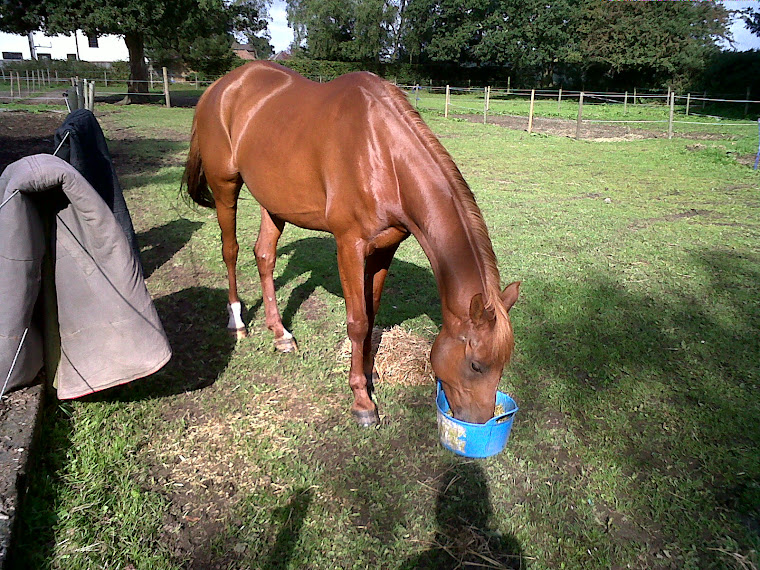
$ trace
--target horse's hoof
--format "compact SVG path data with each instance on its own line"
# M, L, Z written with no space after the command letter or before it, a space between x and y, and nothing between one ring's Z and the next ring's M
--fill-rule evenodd
M244 327L240 328L228 328L227 331L230 336L236 340L239 340L248 337L247 329Z
M380 419L379 414L376 408L372 410L352 410L352 414L359 425L363 427L370 427L376 425L380 423Z
M291 337L292 338L283 338L274 340L275 349L281 353L289 353L294 352L298 349L295 339Z

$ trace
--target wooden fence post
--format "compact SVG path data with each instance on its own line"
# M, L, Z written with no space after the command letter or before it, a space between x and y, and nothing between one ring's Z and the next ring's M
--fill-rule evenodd
M558 99L557 112L559 113L561 109L562 93L562 89L560 86L558 94Z
M104 84L107 88L108 85L108 82L107 71L104 71Z
M90 90L89 97L89 111L94 112L95 89L95 82L91 81L89 86Z
M674 115L675 95L674 91L669 91L669 95L670 99L669 103L670 107L669 111L668 134L668 139L672 139L673 133L673 119Z
M507 95L508 97L511 93L511 76L508 76L507 87Z
M624 114L627 114L628 100L628 91L625 91L624 102Z
M581 92L579 96L579 104L577 120L576 129L576 133L575 137L578 141L581 137L581 133L582 113L584 96L584 92Z
M706 100L707 96L707 92L705 91L704 90L702 100L701 109L704 110L705 108Z
M169 108L171 107L169 88L168 72L166 67L163 67L163 81L165 100L166 107Z
M636 105L637 103L637 89L638 88L634 87L633 92L633 104Z
M13 73L11 72L9 73L10 79L10 96L12 99L14 95L13 88Z
M487 118L489 103L489 87L486 86L484 89L484 104L483 119L483 123L486 124L487 122Z
M529 114L528 131L527 129L528 134L532 134L533 122L534 109L535 93L535 89L532 89L531 92L530 106L529 110Z
M20 99L21 95L21 88L20 73L18 72L16 72L16 77L17 93Z
M687 94L687 99L685 113L686 116L689 116L690 108L690 102L691 96L689 91Z
M750 93L751 89L748 85L746 92L746 99L745 97L746 102L745 103L744 114L745 118L748 115L749 111L749 105Z
M446 85L445 106L445 118L448 118L449 111L450 97L450 86Z

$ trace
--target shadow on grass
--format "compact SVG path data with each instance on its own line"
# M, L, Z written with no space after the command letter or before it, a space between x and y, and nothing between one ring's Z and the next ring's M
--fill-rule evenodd
M155 300L156 306L173 350L172 360L161 370L150 376L79 399L80 402L119 401L124 402L156 399L203 388L212 385L227 365L235 345L234 341L218 324L218 310L226 301L226 291L201 287L192 287ZM55 559L56 537L55 529L58 524L58 488L65 486L66 466L70 460L72 425L67 402L54 401L47 406L43 414L40 442L30 470L29 488L19 513L18 529L15 536L9 569L46 568Z
M140 246L144 277L149 278L153 272L169 260L189 242L194 232L202 226L202 222L195 222L183 218L170 221L163 225L137 234L137 239Z
M25 570L33 568L50 568L55 557L56 538L55 529L59 521L57 510L59 499L59 488L65 484L65 467L69 461L68 452L71 446L73 426L67 404L58 402L48 396L47 403L43 408L38 440L35 446L36 452L27 467L27 480L28 488L19 507L16 525L4 570Z
M90 396L94 400L121 401L132 401L159 398L204 388L213 384L227 365L235 347L235 341L219 323L219 308L227 304L227 294L225 290L202 287L191 287L158 299L154 301L173 352L171 360L163 369L148 377Z
M688 263L688 277L680 287L629 288L608 274L590 275L580 284L526 283L524 303L515 307L515 333L519 352L517 397L522 408L516 440L522 438L527 454L551 454L560 472L574 486L583 457L569 457L561 442L551 450L540 442L548 424L567 430L583 444L575 449L602 450L607 457L613 457L626 481L623 485L637 506L631 517L636 527L644 529L649 545L677 544L684 554L696 547L701 564L719 563L715 548L723 543L724 532L738 542L740 551L753 550L760 526L760 410L754 401L760 380L760 301L756 293L760 277L760 256L725 250L701 250ZM576 538L582 540L584 530L579 525ZM621 520L610 510L610 520Z
M288 567L300 539L300 535L303 524L313 497L313 491L309 489L295 489L291 494L290 500L286 506L273 510L273 524L279 527L275 542L268 554L263 567L270 569L284 569Z
M275 288L279 289L305 273L309 273L308 279L293 290L286 305L281 311L284 327L292 329L292 319L303 303L318 287L322 287L335 296L343 297L337 262L337 251L334 238L330 236L304 238L278 249L278 256L288 256L287 261L280 259L278 263L288 263L275 282ZM439 326L442 321L439 297L436 282L430 269L394 258L385 286L379 313L376 320L376 325L382 327L390 327L425 314ZM262 304L261 298L249 309L251 315L256 313Z
M514 536L506 535L490 527L493 513L487 481L482 467L475 462L451 461L439 481L435 512L437 531L429 549L407 560L399 566L399 570L422 570L451 569L472 567L523 569L522 547Z

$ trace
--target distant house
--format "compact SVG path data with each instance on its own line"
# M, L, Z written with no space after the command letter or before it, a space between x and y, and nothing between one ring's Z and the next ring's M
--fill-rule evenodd
M3 61L26 60L35 59L31 56L33 49L37 59L78 60L92 62L107 65L115 61L125 61L129 59L128 51L122 36L108 35L91 37L78 30L75 34L51 36L47 36L40 32L35 32L30 36L0 33L0 49Z
M292 54L288 51L281 51L270 58L274 61L286 61L292 59Z
M232 49L235 54L242 59L247 60L253 60L258 59L256 51L254 47L250 44L241 44L237 42L233 42Z

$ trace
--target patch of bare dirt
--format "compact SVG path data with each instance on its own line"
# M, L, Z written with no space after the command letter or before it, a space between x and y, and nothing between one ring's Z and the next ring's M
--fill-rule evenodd
M586 122L581 125L580 136L583 140L604 141L608 142L617 141L626 141L657 138L667 138L667 130L658 131L633 128L625 124L593 123ZM536 133L575 138L576 134L576 121L557 118L534 117L532 129ZM527 130L529 118L520 116L494 115L487 118L488 124L493 124L516 130ZM728 138L718 133L693 132L691 133L679 133L677 137L699 140L723 140ZM455 116L472 122L483 123L483 115L468 114Z
M698 217L705 217L716 216L715 212L710 210L692 209L664 216L639 220L628 225L630 229L637 230L645 228L654 223L663 222L673 222Z
M52 154L54 150L54 135L65 119L65 114L53 112L32 113L21 111L0 111L0 173L8 165L26 156L43 153Z

